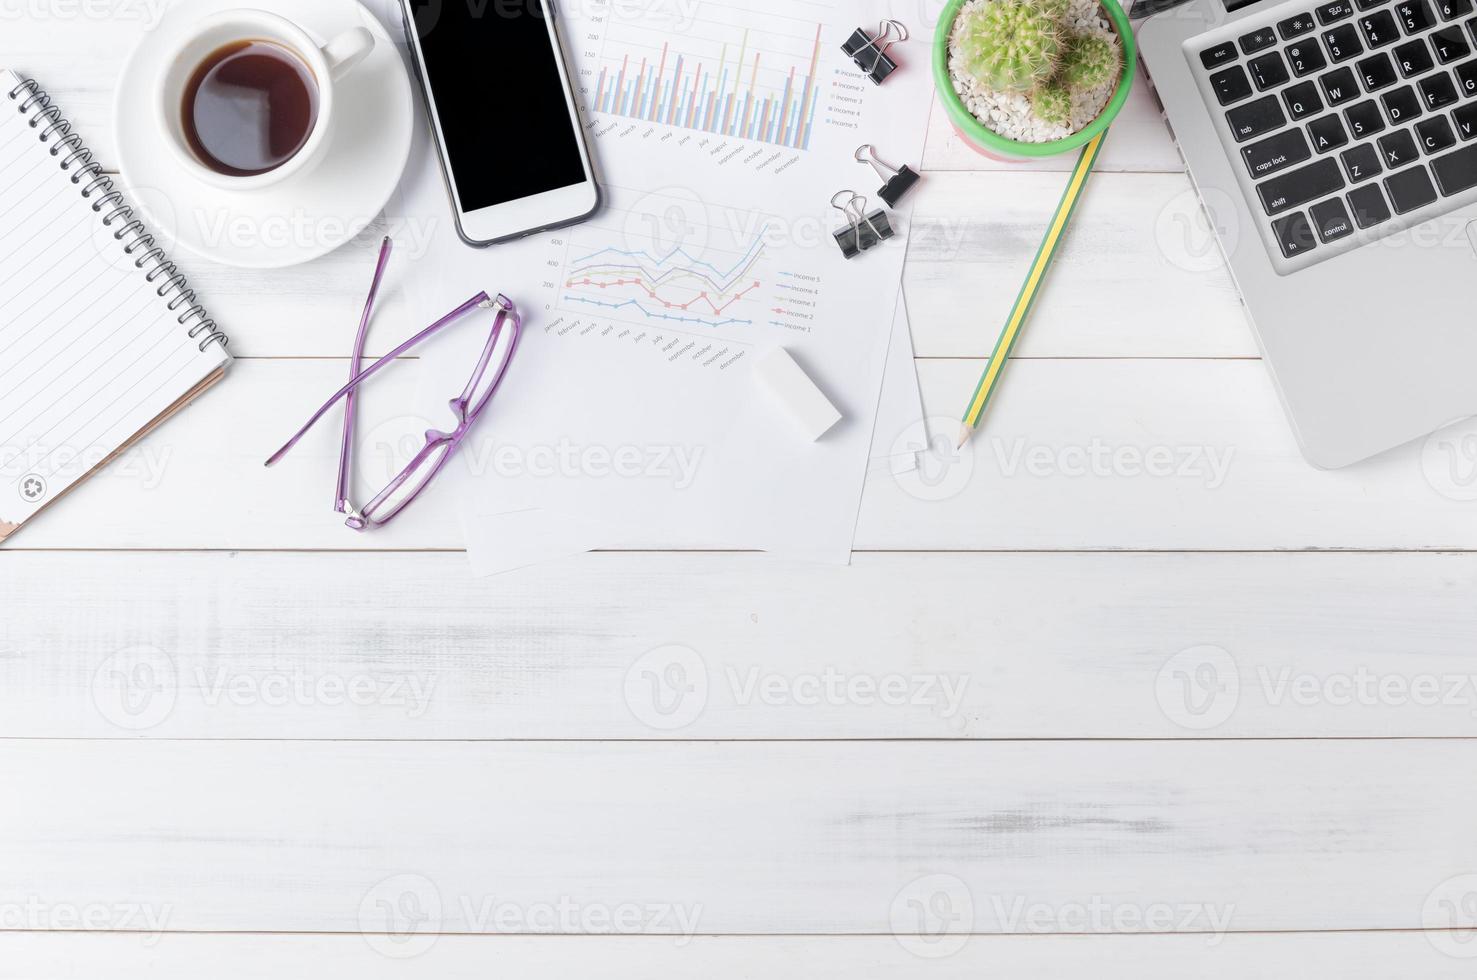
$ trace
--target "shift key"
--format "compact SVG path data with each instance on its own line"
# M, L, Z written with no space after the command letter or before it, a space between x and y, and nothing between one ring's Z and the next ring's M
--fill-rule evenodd
M1305 167L1269 179L1256 186L1267 214L1273 217L1293 208L1299 207L1313 200L1331 195L1344 187L1345 183L1337 165L1333 159L1325 158Z

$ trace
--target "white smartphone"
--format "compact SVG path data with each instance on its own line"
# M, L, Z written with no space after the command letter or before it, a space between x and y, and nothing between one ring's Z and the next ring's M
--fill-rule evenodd
M472 246L486 246L584 220L599 209L600 197L567 66L561 52L552 0L500 0L476 3L459 0L400 0L411 48L461 238Z

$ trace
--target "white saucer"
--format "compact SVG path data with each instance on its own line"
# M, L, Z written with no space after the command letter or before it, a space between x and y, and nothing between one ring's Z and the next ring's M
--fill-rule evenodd
M414 114L410 81L397 48L380 21L354 0L196 0L173 8L132 52L118 81L115 105L115 137L125 194L167 248L178 247L219 263L248 268L279 268L314 260L353 238L380 213L401 178L411 147ZM376 47L364 62L336 84L333 130L323 160L311 170L249 194L209 186L185 169L171 154L154 119L155 84L163 54L176 34L204 16L245 5L288 17L321 42L360 24L375 34Z

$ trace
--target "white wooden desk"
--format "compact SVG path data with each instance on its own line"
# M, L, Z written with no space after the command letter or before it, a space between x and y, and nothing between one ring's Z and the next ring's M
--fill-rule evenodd
M445 509L423 505L385 535L354 536L329 517L326 456L267 473L259 463L304 414L304 395L336 387L375 236L304 268L263 275L186 262L242 357L225 385L0 553L0 978L717 976L1471 977L1477 940L1441 929L1477 907L1474 766L1477 761L1477 442L1470 429L1339 473L1318 472L1300 459L1173 149L1142 85L1109 142L1097 177L972 458L923 491L881 477L868 485L853 569L820 569L668 539L481 582L465 576L459 530ZM959 412L1061 188L1061 174L987 164L935 120L906 279L920 376L934 414ZM3 4L0 61L41 79L109 160L111 83L140 26L59 3ZM401 371L373 397L391 401L415 382Z

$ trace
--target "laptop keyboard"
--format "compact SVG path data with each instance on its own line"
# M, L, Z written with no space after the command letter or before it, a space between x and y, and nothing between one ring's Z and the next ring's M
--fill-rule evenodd
M1334 0L1261 26L1199 51L1199 59L1254 191L1253 208L1266 215L1271 236L1285 259L1296 259L1361 232L1377 237L1386 223L1418 211L1417 221L1464 204L1447 200L1477 186L1477 23L1473 0Z

